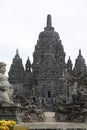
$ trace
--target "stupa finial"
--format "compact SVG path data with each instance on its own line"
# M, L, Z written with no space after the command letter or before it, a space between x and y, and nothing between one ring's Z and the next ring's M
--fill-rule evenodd
M81 56L81 49L79 49L79 56Z
M16 55L19 55L18 49L16 49Z
M19 57L19 53L18 49L16 49L16 53L15 58L19 58L20 56Z
M47 16L47 27L52 27L52 22L51 15L49 13Z
M47 16L47 20L46 23L47 21L46 25L47 24L45 28L43 29L46 31L54 31L54 27L52 27L52 22L51 15L49 13Z

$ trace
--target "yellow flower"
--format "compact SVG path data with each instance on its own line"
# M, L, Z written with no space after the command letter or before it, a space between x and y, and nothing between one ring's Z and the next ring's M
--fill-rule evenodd
M0 130L6 130L6 127L4 126L0 126Z
M7 125L9 126L13 126L17 123L14 121L7 121Z
M0 130L10 130L10 126L11 127L13 128L16 123L16 122L12 120L11 122L11 120L7 121L3 120L0 120Z

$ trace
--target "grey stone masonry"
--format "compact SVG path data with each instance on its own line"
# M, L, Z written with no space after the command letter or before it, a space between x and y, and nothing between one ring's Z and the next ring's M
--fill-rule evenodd
M79 50L79 54L75 62L75 66L73 70L73 75L76 76L80 76L85 73L87 72L86 67L85 59L83 57L81 53L81 50Z
M16 83L23 83L24 75L24 68L22 62L22 60L19 55L18 50L17 48L16 53L16 54L13 60L13 63L11 65L10 70L8 74L9 74L9 79L10 83L13 83L11 84Z
M48 15L47 18L47 25L44 29L44 31L42 31L39 35L39 39L38 37L37 43L35 47L35 50L33 54L33 62L32 66L33 74L34 77L36 82L37 82L37 86L39 87L40 95L45 105L51 105L56 102L56 97L58 98L60 92L60 96L62 93L62 89L64 89L64 85L61 78L61 81L60 78L64 77L66 65L65 62L65 54L62 43L60 39L60 37L58 33L56 32L52 26L52 24L51 15Z

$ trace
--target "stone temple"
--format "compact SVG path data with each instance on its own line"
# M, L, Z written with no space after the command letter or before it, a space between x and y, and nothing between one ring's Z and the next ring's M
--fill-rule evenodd
M82 55L80 49L79 52L78 56L76 59L74 67L72 67L73 65L71 60L69 56L69 59L66 64L65 59L66 54L64 51L63 45L60 37L58 33L58 31L57 33L52 25L52 22L51 15L48 15L47 17L47 21L46 26L42 32L39 35L36 46L35 45L35 50L33 54L33 61L32 65L31 63L28 56L28 58L24 67L22 63L22 59L20 58L18 50L16 50L16 54L14 58L13 59L9 72L9 79L10 83L14 85L14 100L17 102L23 102L26 100L31 99L34 101L32 102L37 102L46 108L50 109L49 110L54 106L61 100L62 100L66 101L67 91L67 86L68 82L73 83L75 80L79 85L83 85L82 82L78 82L80 81L79 79L87 76L87 67L85 63L85 60ZM85 85L87 85L87 83L85 80ZM86 89L87 92L87 86L85 89Z

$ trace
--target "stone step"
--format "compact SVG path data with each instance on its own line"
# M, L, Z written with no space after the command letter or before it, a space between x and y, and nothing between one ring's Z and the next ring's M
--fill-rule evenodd
M56 122L55 118L46 118L45 122Z
M45 122L56 122L55 117L55 112L44 112L45 118Z

